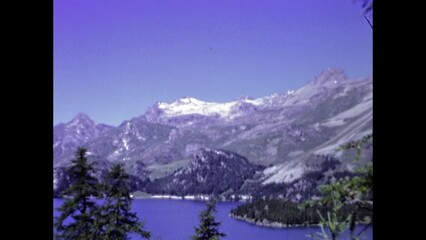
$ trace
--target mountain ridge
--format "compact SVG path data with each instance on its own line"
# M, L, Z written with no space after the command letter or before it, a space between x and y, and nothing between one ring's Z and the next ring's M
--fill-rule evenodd
M349 160L351 155L334 151L342 144L357 139L372 132L372 78L363 78L355 80L348 79L343 70L330 68L325 70L299 89L255 99L245 98L225 103L206 102L190 97L181 98L171 103L157 102L142 115L122 122L118 127L92 123L86 115L81 115L78 124L73 120L66 124L59 124L54 127L54 167L66 166L72 158L76 147L80 145L89 148L90 158L111 163L119 162L124 164L127 171L134 172L141 168L139 162L149 169L150 176L161 176L165 174L162 168L172 169L185 167L176 163L186 163L198 149L223 149L245 157L250 163L264 166L262 184L291 182L300 178L311 169L307 167L316 162L318 155L332 155L343 161L339 170L353 169L353 165Z

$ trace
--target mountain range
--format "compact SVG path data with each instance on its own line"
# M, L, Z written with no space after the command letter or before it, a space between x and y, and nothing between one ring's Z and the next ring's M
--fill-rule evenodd
M202 178L226 187L211 189L215 193L243 190L248 182L254 182L260 186L271 184L295 184L311 173L322 169L323 162L335 158L338 163L332 172L353 172L356 166L353 151L336 151L339 146L372 133L372 78L348 79L342 69L328 68L299 89L255 99L247 97L226 103L208 102L187 96L170 103L158 102L153 105L142 115L123 122L118 126L96 123L82 112L68 123L54 126L53 150L54 154L54 190L58 191L66 186L66 168L74 156L77 146L87 147L90 161L96 161L99 168L105 170L113 163L122 163L127 171L136 180L135 188L165 192L172 191L176 188L183 189L181 182L191 187L181 190L187 193L207 193L209 188L199 187ZM371 157L372 147L370 143L363 152L363 162L367 161ZM210 173L204 169L203 164L211 167L209 171L217 171L215 176L206 176ZM241 179L235 182L223 182L223 175L228 179ZM221 163L226 165L225 169L217 164L217 159L221 159ZM200 162L200 156L204 156L208 160ZM194 175L194 171L201 171L202 175L198 173ZM327 176L328 169L323 171Z

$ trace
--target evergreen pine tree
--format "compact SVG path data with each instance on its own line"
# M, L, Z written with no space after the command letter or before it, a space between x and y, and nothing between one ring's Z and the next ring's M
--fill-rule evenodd
M215 221L215 219L213 215L214 212L217 212L216 207L216 202L213 198L207 202L207 206L206 210L203 210L200 215L200 225L199 227L195 227L196 234L191 238L194 240L219 240L221 236L222 237L227 236L223 233L219 232L219 228L220 222Z
M133 232L138 234L142 237L148 239L150 238L150 233L144 230L143 229L143 223L139 221L136 213L131 212L131 204L129 176L124 170L121 165L115 165L106 177L104 186L105 194L105 203L102 208L101 212L101 216L98 223L101 227L100 239L113 240L122 240L129 239L129 233Z
M98 196L98 183L96 178L91 175L95 172L93 164L88 164L86 154L87 150L84 148L78 148L76 155L76 159L72 160L72 164L68 171L70 179L70 185L63 193L68 197L65 201L62 206L57 209L61 212L60 216L55 218L56 235L56 239L64 239L69 240L79 239L83 240L90 239L96 239L96 232L94 224L95 218L94 214L98 208L97 204L91 199L91 196ZM67 219L71 220L69 224L64 224Z

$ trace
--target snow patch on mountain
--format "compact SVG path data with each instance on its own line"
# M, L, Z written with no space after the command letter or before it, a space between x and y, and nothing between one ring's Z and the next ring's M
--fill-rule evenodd
M237 101L224 103L211 102L207 102L201 101L195 98L187 97L189 98L182 98L170 104L164 103L162 102L158 103L158 108L164 111L164 114L168 117L172 117L181 115L198 114L208 116L212 116L217 115L223 118L231 118L233 117L231 113L233 107L238 103ZM255 105L258 102L254 101L247 100L245 101L250 102Z
M264 97L255 99L245 98L235 101L221 103L217 102L205 102L192 97L181 98L176 101L171 103L157 102L156 107L160 112L160 116L168 118L177 117L187 115L196 114L204 116L215 117L231 120L259 107L262 108L276 106L279 98L291 96L295 93L292 89L282 94L274 94ZM191 125L193 122L187 120L186 125ZM157 113L153 109L150 110ZM281 103L278 102L279 106Z
M365 136L372 133L372 129L370 126L372 119L372 113L371 108L369 112L367 109L365 114L364 114L356 120L349 124L345 124L343 128L339 132L339 133L328 141L324 143L317 147L314 151L315 154L327 154L331 152L335 152L340 146L349 142L354 141L360 139ZM368 126L368 128L365 127Z
M263 173L266 177L262 184L277 183L289 183L301 177L305 171L305 169L299 164L292 162L288 163L286 163L274 166L267 168L263 171Z
M323 124L323 126L332 127L334 127L344 125L346 120L352 118L362 115L362 113L366 113L371 112L372 104L372 103L371 99L370 99L355 106L341 113L326 120Z
M126 150L127 152L129 150L128 143L128 139L124 138L122 139L123 145L123 146Z

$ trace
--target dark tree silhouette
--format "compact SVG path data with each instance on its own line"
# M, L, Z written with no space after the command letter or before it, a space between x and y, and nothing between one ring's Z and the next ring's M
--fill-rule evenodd
M57 239L96 239L95 217L95 213L98 209L97 204L90 198L93 196L98 196L98 180L92 175L95 171L93 165L88 163L86 155L87 150L84 148L78 148L76 155L76 159L72 160L72 164L68 171L70 179L70 185L63 193L67 198L63 205L57 209L61 212L60 216L55 218L56 236ZM70 223L66 224L65 221L69 219Z
M104 191L105 189L105 203L101 208L99 220L97 222L101 233L99 234L100 239L115 240L122 240L129 239L129 233L133 232L138 234L144 238L149 239L150 233L144 230L143 229L144 223L140 222L136 214L136 213L131 212L131 204L129 176L124 170L121 165L115 165L105 178Z
M361 2L361 6L363 10L362 14L370 26L372 29L373 27L373 26L371 22L372 18L373 8L373 0L357 0L355 1Z
M191 238L194 240L219 240L221 236L222 237L227 236L223 233L219 232L219 228L220 222L215 221L213 214L216 210L216 202L213 198L207 202L207 206L206 210L203 210L200 215L200 225L199 227L195 227L196 234Z

